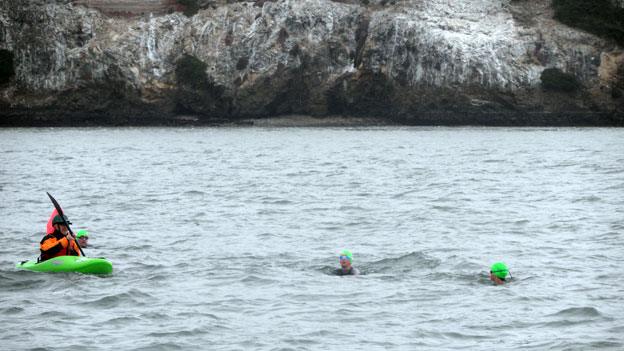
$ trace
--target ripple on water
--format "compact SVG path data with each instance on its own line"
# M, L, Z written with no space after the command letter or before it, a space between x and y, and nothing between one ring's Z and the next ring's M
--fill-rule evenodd
M49 281L46 276L38 272L22 271L0 271L0 290L8 292L34 289L46 286Z
M153 342L146 345L131 349L129 350L138 351L161 351L178 350L191 349L189 344L187 347L186 343L174 342Z
M624 343L617 341L599 341L585 342L576 340L574 341L563 341L557 344L556 347L551 347L551 349L560 350L576 350L580 351L589 350L622 350Z
M5 315L15 315L24 312L24 308L17 306L10 306L12 307L0 308L0 314Z
M49 310L41 312L36 314L36 317L43 321L47 321L45 320L51 321L60 320L67 321L76 320L79 315L75 313L71 313L66 310L59 310L55 309L53 310Z
M173 338L187 336L192 337L205 334L208 332L202 328L194 328L192 329L188 329L169 331L165 331L151 332L145 335L151 337L171 337Z
M543 324L552 327L565 327L582 324L592 323L598 320L611 321L613 318L606 317L595 308L593 307L575 307L571 308L568 308L547 316L549 319L554 319Z
M585 196L572 200L573 203L586 202L590 203L597 202L601 201L602 199L601 197L593 195L588 195L590 196Z
M129 291L105 296L89 301L79 302L80 305L91 306L107 309L122 306L133 306L131 307L149 305L153 298L153 296L137 289L130 289Z
M275 279L270 279L257 276L258 275L247 275L243 278L241 280L243 283L254 286L270 285L273 284L278 283L279 281Z
M130 245L124 246L117 249L123 249L123 252L127 252L126 251L131 255L133 254L133 252L137 251L139 252L144 250L148 250L152 248L152 245L146 244L142 244L144 245Z
M207 194L203 191L193 190L189 191L185 191L183 194L183 195L194 196L203 196Z
M158 282L163 282L167 280L168 280L169 276L165 274L159 273L151 273L153 274L148 274L144 279L149 281Z
M574 307L572 308L568 308L555 313L550 315L554 317L601 317L603 316L596 308L592 307Z
M131 325L135 323L141 323L143 319L133 316L124 316L120 317L116 317L106 320L105 323L115 326Z
M450 272L446 272L434 271L436 272L431 272L425 275L426 279L433 282L440 281L453 282L462 283L470 285L493 285L489 278L489 274L482 272L481 274L469 273Z
M452 332L444 332L439 334L444 338L447 338L463 340L480 340L489 339L489 336L480 335L474 334L461 333L461 332L454 331Z
M127 253L121 253L117 255L118 259L124 259L124 261L128 261L132 262L132 269L136 271L152 273L150 272L157 272L162 271L169 267L165 265L157 263L150 263L142 261L137 261L136 257L136 253L134 251L130 251Z
M361 272L366 274L379 273L405 273L415 271L419 271L424 268L431 269L438 267L440 264L440 259L431 257L421 252L413 252L402 256L394 258L387 258L374 262L362 264L359 268Z

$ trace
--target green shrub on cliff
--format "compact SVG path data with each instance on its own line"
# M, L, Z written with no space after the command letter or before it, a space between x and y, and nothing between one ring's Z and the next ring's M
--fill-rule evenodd
M192 89L205 90L210 87L210 82L206 73L207 64L192 55L186 54L176 62L176 77L178 85L191 87Z
M574 75L563 72L557 68L550 68L544 70L541 75L541 82L542 86L545 90L554 91L572 92L576 90L580 87L580 84Z
M177 104L177 108L179 112L190 113L195 113L206 116L212 116L219 115L228 112L230 101L224 97L225 88L217 84L207 73L207 64L192 55L186 54L176 62L176 74L177 86L175 99Z
M198 0L177 0L177 3L184 6L184 10L183 12L187 17L191 17L196 14L199 10L199 7Z
M0 84L4 84L9 82L14 75L13 52L6 50L0 50Z
M612 39L620 44L624 44L624 9L617 7L609 0L553 0L552 4L555 11L555 19L569 26L579 28L599 36Z

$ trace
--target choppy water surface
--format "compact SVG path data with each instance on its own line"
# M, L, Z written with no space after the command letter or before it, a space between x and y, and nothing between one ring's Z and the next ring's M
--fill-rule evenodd
M222 350L462 349L481 350L513 349L559 350L624 349L624 287L621 276L624 253L624 129L361 128L329 129L285 128L99 129L0 129L0 327L2 350L182 350L199 349ZM114 274L108 277L16 271L16 262L37 256L39 241L52 207L44 192L49 191L58 199L77 229L90 229L92 247L85 250L88 256L107 257L114 263ZM337 263L337 252L343 248L353 249L356 265L366 274L356 277L338 277L327 274ZM485 276L490 263L506 260L516 280L507 286L492 286Z

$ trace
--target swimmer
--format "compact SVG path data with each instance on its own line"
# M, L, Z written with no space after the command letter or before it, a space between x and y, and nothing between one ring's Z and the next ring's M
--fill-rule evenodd
M340 251L339 257L339 261L341 268L335 269L335 274L340 276L347 275L359 275L359 271L350 264L352 264L353 256L350 250L344 250Z
M511 279L511 275L506 265L502 262L496 262L491 266L490 271L490 280L496 284L497 285L501 285L508 281L506 280L508 273Z
M81 248L85 248L88 247L88 243L89 235L88 231L83 229L84 230L78 230L76 233L76 238Z

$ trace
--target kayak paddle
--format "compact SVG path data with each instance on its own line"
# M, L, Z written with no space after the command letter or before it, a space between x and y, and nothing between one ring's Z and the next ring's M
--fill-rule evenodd
M60 206L56 200L54 199L50 193L46 192L46 193L52 202L57 211L58 215L63 219L64 224L68 229L72 237L74 237L74 241L78 247L82 256L86 257L80 245L77 241L75 236L66 220L62 210Z

